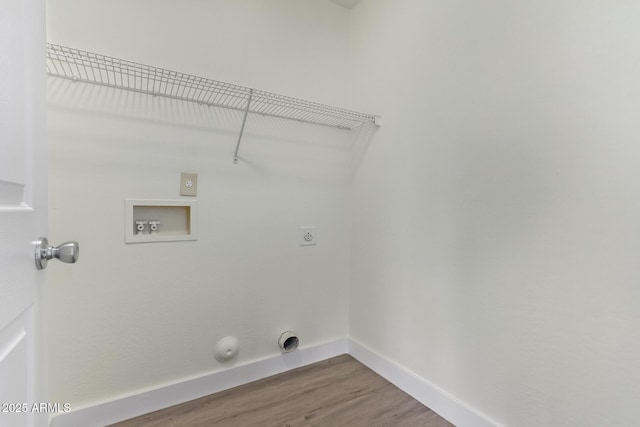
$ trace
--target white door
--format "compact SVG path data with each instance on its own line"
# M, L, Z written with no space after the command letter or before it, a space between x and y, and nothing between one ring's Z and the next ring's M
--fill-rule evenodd
M48 413L35 410L33 404L46 403L46 391L45 352L40 322L40 300L45 272L36 270L34 259L34 241L40 236L46 236L47 215L46 126L45 12L44 0L0 0L0 406L0 427L47 426Z

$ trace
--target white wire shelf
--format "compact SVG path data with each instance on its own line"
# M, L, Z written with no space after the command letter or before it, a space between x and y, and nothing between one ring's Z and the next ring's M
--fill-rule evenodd
M88 83L198 103L241 111L248 113L276 117L344 129L351 129L366 124L375 124L376 116L309 101L209 79L72 48L54 44L47 43L47 73L52 76Z

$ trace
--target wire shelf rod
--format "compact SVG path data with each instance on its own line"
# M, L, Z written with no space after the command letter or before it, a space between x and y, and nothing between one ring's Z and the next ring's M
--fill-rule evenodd
M129 91L235 110L243 113L243 120L238 147L240 142L248 114L255 114L344 129L351 129L368 124L377 124L376 116L314 102L232 84L90 52L54 44L47 43L46 48L47 73L52 76ZM237 159L237 149L233 159Z
M373 123L375 116L304 100L178 72L58 45L47 43L47 70L50 75L90 83L193 102L244 111L248 103L249 97L253 97L249 113L291 119L304 122L349 129L362 124Z
M250 91L249 98L247 102L247 105L245 110L241 127L236 147L234 154L233 162L236 164L238 163L238 153L241 141L243 135L246 122L247 118L250 108L252 97L252 91Z

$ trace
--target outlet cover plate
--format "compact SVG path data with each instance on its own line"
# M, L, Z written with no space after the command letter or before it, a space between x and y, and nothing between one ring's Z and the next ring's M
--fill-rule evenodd
M299 245L302 246L317 245L317 231L315 226L300 226L299 231Z
M197 196L197 173L185 173L181 173L180 190L180 196Z

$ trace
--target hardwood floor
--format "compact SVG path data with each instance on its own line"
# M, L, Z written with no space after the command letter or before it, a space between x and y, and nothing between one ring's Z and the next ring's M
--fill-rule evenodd
M348 355L343 355L277 375L112 425L112 427L179 427L230 426L238 427L267 426L295 427L300 426L367 426L447 427L452 425L429 409Z

